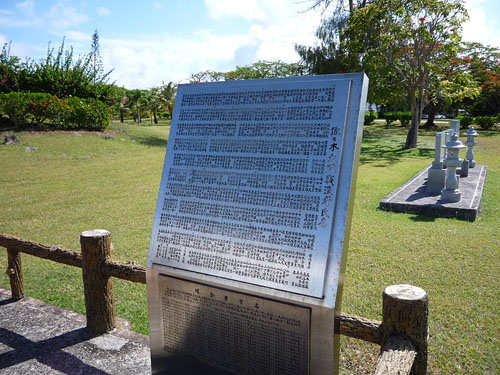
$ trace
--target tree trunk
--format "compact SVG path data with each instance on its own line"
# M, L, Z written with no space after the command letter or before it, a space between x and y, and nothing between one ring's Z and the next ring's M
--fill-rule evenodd
M437 113L437 107L434 103L430 102L429 105L429 110L430 108L429 115L427 121L423 126L424 127L431 127L435 126L434 119L435 121L435 116Z
M156 111L153 112L154 120L154 124L158 124L158 121Z
M419 125L420 121L421 111L417 103L417 99L414 93L410 93L409 98L410 96L411 108L412 116L410 129L408 131L404 148L407 149L412 148L416 148L417 146L418 133Z
M120 110L120 122L123 123L124 121L124 117L123 110Z

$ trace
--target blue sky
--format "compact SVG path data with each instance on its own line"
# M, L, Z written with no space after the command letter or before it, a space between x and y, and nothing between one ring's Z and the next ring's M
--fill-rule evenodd
M264 59L294 62L299 59L294 50L294 43L313 45L316 41L314 33L321 19L321 11L306 11L312 0L107 0L0 0L0 43L12 41L11 53L24 59L28 57L38 59L45 56L49 40L57 48L65 35L67 46L72 45L76 55L89 53L91 36L96 28L99 33L103 63L107 70L114 68L111 80L128 88L149 88L168 81L181 82L187 80L191 74L207 69L226 71ZM464 27L464 39L500 47L500 0L466 0L471 19Z

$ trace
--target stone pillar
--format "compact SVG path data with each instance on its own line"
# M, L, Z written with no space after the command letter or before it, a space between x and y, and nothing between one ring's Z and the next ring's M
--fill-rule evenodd
M458 188L459 184L459 181L456 175L457 168L461 165L462 161L459 157L459 150L466 148L458 139L458 134L453 134L452 138L446 145L447 153L447 157L444 161L445 166L447 167L445 183L445 188L441 192L441 200L448 202L458 202L461 198L461 194Z
M469 167L469 161L465 159L462 162L460 169L460 177L468 177Z
M453 131L452 129L448 129L442 132L443 134L444 132L444 142L445 144L449 142L451 139ZM448 158L447 157L447 149L443 146L444 147L443 158L444 159ZM446 166L443 167L446 168Z
M467 135L467 139L465 143L465 144L468 148L467 155L466 153L466 158L468 162L468 166L471 168L475 168L476 164L476 160L475 162L474 157L473 147L478 143L475 141L475 137L479 135L475 130L474 127L471 126L467 132L466 135Z
M460 126L460 120L451 120L450 124L450 128L452 131L451 137L453 134L457 134L457 136L459 136Z
M426 187L426 192L429 194L439 194L444 187L445 183L445 176L446 172L443 168L443 159L445 140L445 134L442 132L437 132L435 138L435 158L432 164L431 168L428 169L428 177Z

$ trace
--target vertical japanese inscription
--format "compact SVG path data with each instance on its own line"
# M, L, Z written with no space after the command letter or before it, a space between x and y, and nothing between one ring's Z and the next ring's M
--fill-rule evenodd
M163 320L163 350L172 353L177 353L192 357L204 362L243 374L296 375L309 374L309 364L310 309L269 300L160 275L159 279Z
M332 223L350 84L349 80L213 86L184 85L180 87L171 129L153 230L149 259L154 263L218 276L317 297L322 297L325 273L332 229Z

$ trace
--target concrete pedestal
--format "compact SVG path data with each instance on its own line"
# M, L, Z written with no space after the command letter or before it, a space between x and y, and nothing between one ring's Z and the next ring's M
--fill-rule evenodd
M445 185L446 170L432 167L428 169L428 176L426 186L426 192L429 194L440 194Z
M441 192L441 199L446 202L459 202L461 198L461 192L457 189L443 189Z
M449 218L456 218L461 220L474 221L478 213L481 201L485 180L487 170L486 166L477 165L475 169L469 169L469 176L461 180L460 184L461 198L459 202L449 202L442 200L440 194L430 194L426 192L427 177L430 166L421 171L400 187L380 201L379 208L388 211L398 212Z
M465 159L464 159L461 166L460 171L460 177L468 177L469 171L469 161Z

